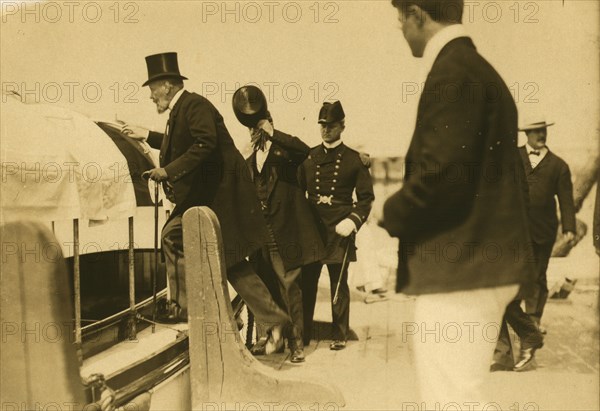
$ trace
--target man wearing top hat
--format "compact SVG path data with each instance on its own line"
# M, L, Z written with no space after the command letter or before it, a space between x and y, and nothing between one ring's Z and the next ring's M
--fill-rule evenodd
M267 109L266 98L259 88L252 86L244 86L235 93L233 99L234 112L241 123L249 127L253 151L251 155L246 159L269 231L269 238L264 247L251 258L257 270L266 282L271 285L272 292L287 311L292 321L287 335L291 353L291 362L304 362L304 347L302 335L303 326L303 311L301 281L302 266L318 261L323 255L325 247L303 189L298 185L297 172L300 165L307 158L310 148L301 140L274 128L273 120Z
M547 279L546 273L553 246L556 239L559 222L557 215L557 206L555 198L558 198L561 217L562 229L567 241L573 241L576 233L576 220L570 169L566 162L549 150L546 144L547 140L547 128L555 123L547 123L543 117L526 119L520 131L524 131L527 137L527 143L519 149L527 177L529 189L529 224L535 260L537 281L533 293L526 300L526 311L539 326L548 295Z
M353 233L357 232L368 217L374 200L373 186L368 168L363 162L359 153L343 144L341 135L345 128L345 115L340 102L324 103L319 114L318 122L321 126L321 134L323 143L311 149L308 156L299 169L299 184L307 191L309 201L316 215L326 243L326 255L318 262L303 268L304 334L305 344L311 339L313 318L319 277L323 265L327 265L330 279L332 306L333 339L329 349L338 350L345 348L349 329L349 317L350 295L347 279L347 264L351 261L356 261ZM334 305L335 290L338 289L338 299Z
M121 131L133 138L146 139L151 146L160 150L160 167L148 171L151 179L162 182L176 206L162 231L162 249L165 256L171 299L168 312L163 321L174 322L187 320L187 299L185 281L182 228L181 220L184 212L193 206L208 206L216 213L221 226L228 280L254 313L258 323L270 329L267 353L282 346L281 329L289 323L289 317L274 301L265 285L252 268L246 257L261 248L267 236L266 226L254 188L247 174L247 167L243 158L235 146L220 114L214 106L203 96L184 90L183 82L186 78L180 74L176 53L163 53L146 57L149 79L142 85L150 87L152 101L156 104L158 113L170 111L165 134L150 131L142 127L124 124Z

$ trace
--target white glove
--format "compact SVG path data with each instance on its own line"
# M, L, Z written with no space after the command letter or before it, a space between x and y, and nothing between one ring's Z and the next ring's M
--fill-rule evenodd
M350 219L346 218L336 225L336 233L339 235L343 237L348 237L352 232L356 231L356 226L354 222Z

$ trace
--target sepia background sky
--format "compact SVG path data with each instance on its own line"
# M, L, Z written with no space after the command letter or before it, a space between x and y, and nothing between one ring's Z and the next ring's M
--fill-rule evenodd
M236 88L247 83L256 83L267 93L276 127L300 137L312 146L320 141L317 115L323 99L341 99L347 116L346 142L377 155L404 155L413 130L418 99L419 61L412 57L400 31L396 12L389 0L347 1L266 1L246 2L200 1L60 2L42 3L2 1L0 69L3 92L13 89L26 94L26 100L69 107L97 119L122 119L162 131L167 117L157 115L147 89L140 86L147 77L145 55L176 50L182 74L189 78L185 88L205 95L217 106L240 149L246 147L249 133L236 121L231 108L231 97ZM491 62L512 89L522 116L540 112L557 125L549 129L549 146L576 168L598 150L599 98L598 26L600 1L571 0L505 1L467 1L463 22L481 54Z

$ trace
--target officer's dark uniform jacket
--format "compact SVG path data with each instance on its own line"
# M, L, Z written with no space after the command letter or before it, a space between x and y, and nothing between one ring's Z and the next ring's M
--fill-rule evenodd
M310 204L320 219L320 227L326 240L326 255L321 261L326 264L335 263L342 263L346 244L335 231L336 225L346 218L352 219L358 230L367 219L371 210L374 199L373 185L368 168L362 162L358 152L343 144L329 150L322 144L311 149L307 158L299 169L299 180L302 187L307 191ZM348 257L350 261L356 261L355 247L351 245ZM354 190L356 194L356 202L353 197Z

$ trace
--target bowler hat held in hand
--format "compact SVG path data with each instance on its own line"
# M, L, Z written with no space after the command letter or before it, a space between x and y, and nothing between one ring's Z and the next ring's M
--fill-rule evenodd
M269 118L266 98L263 93L257 86L248 85L240 88L234 93L232 101L233 111L240 123L249 128L255 128L261 120L267 119Z

